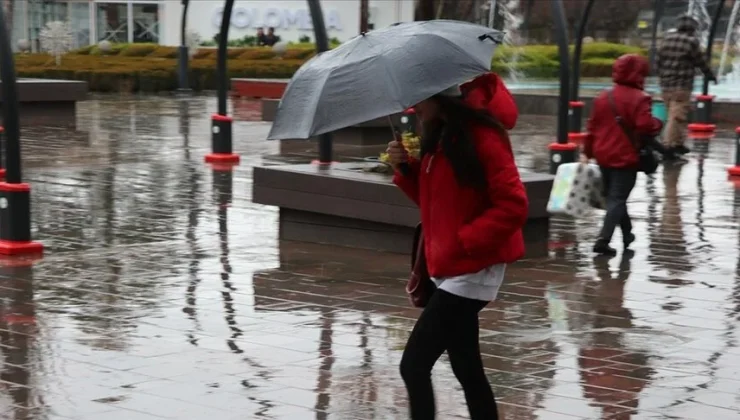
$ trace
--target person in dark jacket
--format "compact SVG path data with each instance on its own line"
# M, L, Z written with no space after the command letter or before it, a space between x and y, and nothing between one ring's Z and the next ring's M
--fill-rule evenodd
M649 71L649 66L646 59L636 54L622 55L614 62L612 75L614 86L610 90L602 92L594 101L587 128L589 134L584 143L582 161L586 162L590 159L595 159L601 169L607 206L607 210L600 235L593 249L597 254L616 255L616 250L609 245L616 227L620 225L625 249L635 240L627 207L627 200L635 184L639 163L639 151L646 138L658 135L662 128L662 122L651 114L652 99L644 90L644 83ZM626 130L617 122L617 115L621 118ZM630 138L628 130L634 138Z
M435 404L430 372L438 359L446 350L454 373L462 386L472 420L498 420L497 406L482 364L479 343L479 312L497 296L507 265L523 257L525 249L522 230L528 216L528 199L515 162L507 131L514 126L518 113L513 97L497 75L489 73L459 87L455 86L415 105L416 116L423 122L420 159L409 158L400 142L392 141L388 148L390 161L396 170L394 181L403 192L419 206L424 236L424 249L429 273L437 287L413 328L401 360L400 371L408 392L412 420L431 420L435 418Z
M712 81L716 82L716 77L710 69L696 33L699 25L696 19L688 15L683 15L678 18L675 32L666 35L658 51L656 63L664 102L668 112L668 119L664 136L664 143L667 148L681 154L689 153L689 149L684 146L685 131L691 104L691 93L693 89L696 70L698 68Z

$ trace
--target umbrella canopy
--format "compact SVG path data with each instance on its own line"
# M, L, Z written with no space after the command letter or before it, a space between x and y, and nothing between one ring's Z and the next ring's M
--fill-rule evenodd
M292 78L279 104L275 120L268 139L294 139L307 138L400 112L454 85L462 83L490 70L494 49L503 39L503 33L486 27L465 22L446 20L434 20L398 24L358 36L336 48L316 56L303 65Z

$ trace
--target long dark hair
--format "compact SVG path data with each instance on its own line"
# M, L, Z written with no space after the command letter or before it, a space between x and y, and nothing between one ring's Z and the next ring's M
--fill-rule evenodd
M482 163L477 154L472 129L473 125L482 125L496 130L508 141L508 134L502 124L487 111L472 108L460 98L438 95L431 98L439 105L440 113L445 116L424 124L420 150L421 158L430 153L434 153L439 146L451 165L457 181L460 185L480 189L487 188L485 171Z

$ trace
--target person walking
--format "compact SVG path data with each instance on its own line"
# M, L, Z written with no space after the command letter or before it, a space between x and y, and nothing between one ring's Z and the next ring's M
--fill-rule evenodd
M684 145L685 139L685 132L691 105L691 94L693 89L696 69L698 67L708 79L716 83L717 79L710 68L700 45L699 39L696 34L699 24L696 19L688 15L684 15L677 18L676 31L666 35L658 51L656 63L663 100L667 108L668 118L663 140L665 147L679 155L687 154L690 150Z
M612 88L603 92L594 100L587 126L588 135L585 140L581 160L584 164L594 158L600 167L606 201L606 213L600 234L593 248L594 253L606 255L614 255L618 252L609 245L617 225L621 228L624 247L626 250L635 239L627 206L627 201L635 184L640 161L639 151L648 140L660 149L660 144L655 139L662 129L662 122L651 114L652 99L644 90L644 84L649 72L649 64L645 58L636 54L629 54L619 57L614 63L612 76L614 84ZM669 151L663 150L669 158L673 155Z
M410 158L399 141L390 142L387 151L395 171L394 182L420 209L428 271L437 287L416 323L406 345L400 365L400 373L408 391L411 419L416 420L432 420L436 414L431 372L438 358L447 351L454 374L462 386L471 420L498 420L497 405L483 368L479 344L479 312L497 296L507 265L524 257L523 227L527 219L528 199L515 162L507 131L514 127L519 114L513 98L498 75L489 73L460 86L455 86L417 104L414 108L422 124L420 159Z

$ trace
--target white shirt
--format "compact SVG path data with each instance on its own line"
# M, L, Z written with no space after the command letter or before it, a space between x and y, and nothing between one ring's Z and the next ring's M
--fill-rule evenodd
M452 294L466 298L489 302L495 300L504 278L506 264L498 264L485 268L478 272L458 276L439 278L432 278L438 288Z

